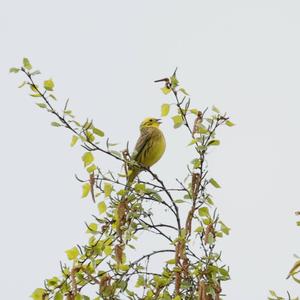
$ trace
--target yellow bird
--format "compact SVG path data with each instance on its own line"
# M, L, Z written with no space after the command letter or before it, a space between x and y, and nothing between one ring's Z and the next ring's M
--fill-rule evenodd
M159 127L161 123L160 119L149 117L144 120L140 125L140 136L137 142L134 150L130 158L142 166L148 168L155 164L161 158L165 151L166 145L165 139L163 134ZM135 166L128 166L127 188L131 185L135 178L142 170L142 168Z

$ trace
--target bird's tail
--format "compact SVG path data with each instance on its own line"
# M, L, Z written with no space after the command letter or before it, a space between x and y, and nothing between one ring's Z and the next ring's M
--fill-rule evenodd
M128 175L126 184L125 189L126 192L124 196L122 196L122 200L124 200L124 198L128 193L134 181L134 180L139 173L139 170L136 168L130 168L129 171L129 175Z

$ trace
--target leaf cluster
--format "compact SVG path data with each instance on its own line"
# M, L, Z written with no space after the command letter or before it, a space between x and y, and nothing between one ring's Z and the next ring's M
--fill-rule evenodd
M150 169L140 166L145 172L151 175L152 179L146 182L139 178L130 188L126 184L126 166L137 163L131 160L128 149L118 150L115 143L111 143L102 130L95 126L92 120L78 121L69 106L69 99L64 102L62 109L57 108L58 98L55 94L55 82L51 79L43 80L41 87L34 78L41 73L34 70L28 59L24 58L21 68L11 68L10 72L15 73L22 72L26 79L19 87L27 86L37 106L53 115L52 126L66 128L71 134L70 146L80 145L83 150L81 158L86 174L86 178L78 178L82 185L82 198L90 197L99 210L92 223L86 223L87 243L81 246L77 245L65 251L70 264L60 264L60 275L45 280L44 287L36 289L31 296L34 300L63 299L72 300L145 299L179 300L184 299L217 300L222 296L222 282L230 279L228 267L222 263L221 254L216 248L217 240L230 233L230 229L220 218L210 191L214 188L218 189L222 187L215 178L209 176L208 170L207 155L209 151L221 143L216 134L219 127L225 125L229 127L234 126L227 115L220 112L214 105L209 113L207 108L200 110L192 106L192 101L187 91L180 85L175 71L172 76L156 81L163 84L162 91L168 101L161 106L161 115L172 119L174 129L184 127L190 140L188 146L193 148L193 156L187 166L187 173L183 180L176 179L175 186L167 186L162 178ZM151 252L139 256L138 232L145 232L153 241L153 245L160 245L159 239L166 241L168 248L153 248ZM116 159L125 169L124 174L102 169L97 159L99 153L103 157ZM169 215L167 220L158 220L152 210L153 206L166 209ZM154 266L154 257L169 255L160 269ZM86 294L87 287L94 287L94 297ZM129 250L134 250L136 257L129 256Z

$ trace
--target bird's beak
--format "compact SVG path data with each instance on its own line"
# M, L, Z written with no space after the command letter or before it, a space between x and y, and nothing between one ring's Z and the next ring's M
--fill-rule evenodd
M162 123L161 119L156 119L157 123L160 124Z

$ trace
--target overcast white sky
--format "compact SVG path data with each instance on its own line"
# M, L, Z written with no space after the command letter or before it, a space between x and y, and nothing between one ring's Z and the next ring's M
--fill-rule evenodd
M49 125L52 120L49 115L37 108L23 90L16 89L22 77L8 74L8 68L20 64L22 57L27 56L43 73L44 78L52 77L57 85L56 95L63 99L70 97L73 110L80 119L89 117L114 140L124 145L128 139L133 145L138 135L138 124L146 116L159 114L161 103L167 101L153 81L169 74L178 66L178 76L191 95L195 106L203 108L214 104L231 115L237 126L231 129L222 129L219 136L223 144L210 155L210 172L224 188L214 193L222 218L232 229L232 233L222 244L224 262L230 265L232 280L223 287L229 300L266 300L269 288L283 293L288 289L293 294L299 293L299 286L284 279L294 260L293 253L300 254L299 229L295 225L294 211L300 209L299 185L300 33L300 1L255 0L139 1L62 1L12 0L1 2L0 17L1 142L0 171L2 196L0 212L1 248L1 298L6 299L27 299L35 288L42 285L44 279L58 273L58 260L66 261L64 250L86 240L84 221L89 220L94 209L90 201L80 199L81 188L74 178L74 174L82 172L81 149L73 150L69 148L70 135L63 130L54 128ZM165 178L181 176L189 159L184 130L173 131L170 121L166 121L162 127L167 138L168 148L164 158L153 168ZM111 161L103 161L104 167L108 167Z

